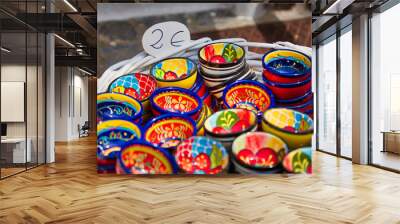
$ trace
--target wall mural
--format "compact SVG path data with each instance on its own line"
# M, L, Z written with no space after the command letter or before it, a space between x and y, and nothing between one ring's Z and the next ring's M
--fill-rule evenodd
M207 36L191 41L190 26L178 21L163 21L147 26L141 39L133 39L129 41L141 41L142 49L140 53L131 55L132 57L110 66L98 79L97 113L97 163L98 173L139 174L207 174L211 175L237 173L243 174L312 173L311 141L313 133L313 94L311 90L311 51L309 47L286 42L266 43L228 36L213 40Z

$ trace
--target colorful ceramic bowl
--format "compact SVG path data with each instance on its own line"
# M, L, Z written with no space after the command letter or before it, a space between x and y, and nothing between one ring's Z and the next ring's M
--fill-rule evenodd
M253 129L257 124L257 115L252 111L244 109L228 109L219 111L210 116L204 123L206 133L210 136L217 137L228 137L237 136L242 133L247 132Z
M238 162L236 158L232 158L231 161L234 167L234 169L237 173L249 175L258 175L273 174L282 173L283 169L284 170L281 165L275 167L270 169L265 169L261 170L252 168L250 168L247 166L242 165L240 162Z
M213 43L205 46L200 49L198 53L199 62L204 65L214 68L225 68L234 66L239 64L243 62L245 58L245 52L244 48L238 45L231 43Z
M207 119L207 118L211 116L213 112L212 111L207 105L202 106L204 107L201 115L196 123L197 123L197 131L198 129L197 135L200 136L204 136L205 133L204 128L204 124Z
M157 83L155 79L150 75L139 73L135 73L131 74L125 75L114 80L109 86L108 91L110 92L119 93L130 96L140 101L143 107L144 112L151 110L149 99L150 95L154 92L157 87Z
M312 172L312 155L311 157L312 152L311 147L306 147L302 148L296 149L288 153L285 157L283 161L283 166L285 170L291 173L307 173L311 174Z
M270 134L262 132L251 132L240 135L233 143L232 148L232 154L240 164L246 167L253 169L268 169L273 168L279 165L283 160L288 151L288 148L284 141L280 139L280 138Z
M165 150L154 146L147 142L138 140L134 140L123 146L123 147L118 155L117 162L117 173L130 174L173 174L177 172L177 167L172 156Z
M263 74L266 79L273 82L287 84L304 81L311 76L311 59L307 56L300 52L291 50L271 50L264 55L262 59L264 69L265 69Z
M183 115L173 114L165 114L154 118L148 122L144 129L144 139L158 147L167 149L174 150L181 141L197 134L196 124L194 122L191 118Z
M292 103L276 103L276 106L279 107L295 110L300 112L308 114L308 113L313 112L313 96L312 92L306 94L308 95L303 99L299 101Z
M136 139L141 139L143 132L139 126L131 122L123 120L110 120L99 123L97 126L97 130L98 158L103 159L116 159L116 153L119 151L121 146L127 142Z
M175 155L175 159L179 167L185 172L189 174L216 174L220 173L226 169L229 163L229 156L227 152L221 143L210 138L197 136L198 137L192 137L181 142L181 143L177 148Z
M263 116L262 129L266 132L277 136L284 140L285 142L291 150L302 147L311 145L311 141L313 133L313 120L307 115L297 111L289 109L283 108L274 108L266 111Z
M195 83L190 90L191 91L195 93L200 97L204 96L207 92L207 86L205 84L203 79L201 75L199 75L198 74L197 79Z
M97 95L97 112L100 121L113 120L115 119L132 121L136 123L141 123L142 111L142 107L141 103L137 100L131 97L122 94L114 93L103 93Z
M272 92L277 100L293 100L294 98L298 98L303 96L309 92L311 91L312 84L311 81L311 75L309 78L303 81L289 84L284 84L273 82L268 80L263 77L263 80L265 84Z
M193 93L188 90L176 87L168 87L166 88L162 88L158 89L151 95L150 100L151 105L152 109L154 115L158 115L168 113L180 114L190 116L193 120L197 120L199 114L202 108L203 104L200 97Z
M224 91L222 97L224 104L227 108L241 108L251 110L255 112L261 117L262 113L268 109L273 107L275 103L274 97L270 91L264 86L256 81L250 80L240 80L242 81L237 81L227 86Z
M237 80L247 79L246 77L253 74L253 71L248 64L243 69L225 78L209 78L206 76L204 76L204 80L207 87L217 89L215 88L219 88L223 86L227 86L227 84L231 83ZM205 73L201 73L202 76Z
M155 64L150 70L151 75L155 77L157 81L159 87L179 87L189 89L193 86L196 81L197 77L197 65L191 60L187 58L175 57L177 58L169 58L161 61Z

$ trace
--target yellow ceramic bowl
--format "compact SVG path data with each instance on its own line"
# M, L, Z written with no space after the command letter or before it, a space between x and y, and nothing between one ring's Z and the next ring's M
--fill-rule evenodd
M291 150L311 145L311 141L313 133L313 122L311 118L307 115L297 111L289 109L283 108L274 108L266 111L263 116L262 125L262 129L266 132L277 136L284 140L285 142Z
M153 66L150 70L151 75L153 75L157 81L158 87L179 87L189 89L193 86L196 81L197 77L197 67L195 63L191 60L187 58L181 58L177 57L175 58L169 58L159 62Z

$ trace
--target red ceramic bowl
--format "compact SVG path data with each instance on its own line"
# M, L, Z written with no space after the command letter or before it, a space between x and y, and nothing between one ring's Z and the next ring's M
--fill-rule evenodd
M237 81L231 84L226 87L223 93L223 100L225 108L241 108L251 110L255 112L260 116L261 116L263 112L270 108L274 107L275 103L274 97L270 90L260 83L256 81L250 80L240 80L242 81Z
M303 81L311 77L311 73L308 73L304 75L300 76L292 77L288 77L280 76L268 70L263 70L263 77L268 80L274 82L278 83L287 84L299 82Z
M176 114L180 114L185 115L190 117L194 120L197 120L199 114L203 106L203 103L201 99L197 94L185 89L176 87L168 87L166 88L162 88L158 89L151 95L150 100L151 105L153 114L157 116L161 114L171 113Z
M287 100L300 97L303 96L311 90L311 77L304 81L290 84L283 84L269 81L263 77L263 80L266 86L267 87L271 90L277 100Z

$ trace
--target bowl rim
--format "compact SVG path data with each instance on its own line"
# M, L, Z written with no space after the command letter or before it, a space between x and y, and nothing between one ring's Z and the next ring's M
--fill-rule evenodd
M201 110L203 103L201 99L198 95L193 92L183 88L177 87L162 87L164 88L159 88L155 91L153 93L150 97L150 103L152 107L156 110L160 112L175 114L179 114L184 115L191 116L196 114ZM175 91L183 93L192 97L197 101L198 105L194 110L187 112L174 112L167 110L164 109L159 106L154 102L154 98L158 95L165 92L169 92L171 91Z
M303 95L299 97L293 99L283 100L276 99L276 103L294 103L298 101L302 100L309 96L311 94L313 94L312 90L309 91Z
M143 127L133 122L125 120L119 119L111 119L113 120L109 120L103 121L97 124L96 130L96 134L98 135L102 133L101 132L111 128L113 128L117 129L121 127L121 125L125 125L124 124L131 126L136 126L139 131L140 137L137 139L143 139L144 134L144 130ZM112 125L111 122L118 123L120 124L118 125ZM127 129L131 130L133 130L128 127Z
M261 170L272 169L278 166L283 162L284 158L289 152L290 151L287 143L281 138L280 137L273 134L261 131L257 131L253 132L248 132L241 135L233 141L231 153L232 153L232 157L236 159L236 155L234 152L234 146L235 141L239 141L240 140L239 137L245 136L242 138L244 138L249 135L253 135L258 134L264 135L269 137L277 139L283 143L284 157L283 155L282 161L278 161L277 165L273 167L253 167L238 161L240 165L247 167L251 169L257 170ZM272 149L275 153L278 157L279 156L278 152L277 152L273 149Z
M214 113L210 116L204 121L204 129L207 134L211 136L209 137L215 137L220 138L220 137L224 138L224 137L228 138L229 137L233 137L238 136L253 129L258 123L258 117L256 113L254 111L248 110L241 108L230 108L226 109L220 110ZM221 113L225 111L232 111L235 110L242 110L250 113L254 115L255 119L255 120L254 124L250 124L250 126L244 130L234 133L220 134L214 133L211 131L207 129L206 124L207 122L211 117Z
M224 89L222 97L223 99L223 104L228 108L230 108L226 100L226 95L229 90L234 87L238 85L247 84L254 85L260 88L266 92L269 97L270 101L270 104L267 110L271 108L275 107L275 97L270 89L263 85L259 82L255 80L238 80L232 83L231 83ZM264 113L266 111L261 111L261 113Z
M164 120L170 118L177 117L183 120L189 121L193 128L193 135L191 136L196 136L197 134L197 129L196 124L192 118L188 116L180 114L176 114L168 113L167 114L163 114L155 117L153 118L149 121L147 123L144 127L143 130L144 130L143 135L143 139L152 144L154 143L148 141L146 138L147 133L150 127L151 129L152 125L161 120ZM156 145L155 145L157 147L161 147ZM163 148L162 146L161 148Z
M140 139L141 140L135 140L129 141L122 145L120 150L117 155L117 161L122 169L123 169L125 173L129 174L130 172L130 170L126 168L124 164L122 162L122 151L133 145L142 145L151 148L156 151L157 150L168 160L171 166L172 170L172 174L176 174L178 170L177 164L171 154L166 150L162 148L158 147L155 146L144 140Z
M311 76L306 79L305 80L291 83L279 83L271 81L267 79L263 76L262 77L263 81L268 85L273 86L271 87L284 88L291 88L303 86L309 84L311 82L312 78Z
M218 147L221 151L224 150L228 161L225 167L222 167L221 173L222 172L229 166L230 157L229 152L221 142L212 138L205 136L193 136L189 138L188 138L183 141L176 147L177 149L174 153L174 155L173 156L176 162L177 166L187 174L196 174L194 173L188 173L183 169L179 166L177 156L178 151L178 147L186 141L193 138L194 139L199 139L197 138L203 139L207 139L208 141L212 141L220 145L222 147ZM210 174L205 174L208 175Z
M200 63L210 67L221 68L223 68L232 67L241 63L246 57L246 53L245 48L237 44L231 42L227 42L219 41L220 42L216 42L208 43L204 45L200 48L199 49L197 53L198 59ZM236 63L231 62L229 63L220 64L214 63L207 61L200 56L200 53L202 49L210 45L214 45L215 44L231 44L242 49L243 50L243 54L241 58L240 57Z
M265 57L274 52L279 51L289 51L294 52L300 54L304 56L311 62L311 58L303 53L299 51L295 50L287 49L273 49L271 50L270 50L264 54L261 61L262 61L263 68L276 75L284 77L292 77L292 78L304 75L311 72L311 67L307 66L304 72L300 73L295 72L283 74L272 70L269 65L270 62L269 61L266 65L265 61Z
M306 135L313 134L314 130L313 126L310 130L299 132L291 132L280 128L271 123L265 119L265 114L268 110L264 112L262 116L262 122L265 122L265 124L271 127L271 128L284 133L294 135ZM274 109L284 109L293 111L296 113L300 113L306 116L312 120L313 121L313 119L311 119L311 117L306 114L292 109L284 108L271 108Z
M186 57L170 57L163 59L157 62L152 65L149 71L152 77L153 76L156 80L157 81L169 83L172 82L176 82L184 80L189 78L196 74L197 74L197 64L192 60ZM184 59L193 63L193 67L189 74L185 77L180 78L172 80L168 80L160 79L153 74L152 72L154 67L158 65L160 63L172 59Z
M110 100L109 96L113 95L114 94L119 96L119 97L128 99L130 99L126 101L130 101L134 102L139 105L139 110L134 112L136 112L132 117L126 116L133 120L135 120L141 118L143 114L143 107L141 101L138 100L130 96L123 94L114 92L112 93L108 92L104 92L102 93L97 94L96 103L96 113L99 104L98 99L99 95L101 97L106 97L108 98L104 100ZM128 104L128 102L124 101L114 101L123 104ZM154 90L153 94L155 92ZM130 102L129 104L131 104Z
M149 95L149 96L139 101L143 102L149 99L152 93L157 89L158 85L156 80L152 75L140 72L133 72L135 73L131 73L125 74L116 78L109 84L107 89L109 93L118 93L111 90L111 85L118 79L122 78L123 77L137 75L145 76L149 77L154 84L155 84L155 88L154 89ZM126 95L125 93L124 95ZM137 100L139 100L138 98Z
M274 108L283 108L292 109L294 110L308 106L313 104L313 98L311 98L309 99L305 102L301 104L293 106L289 105L282 105L276 104L276 107Z

